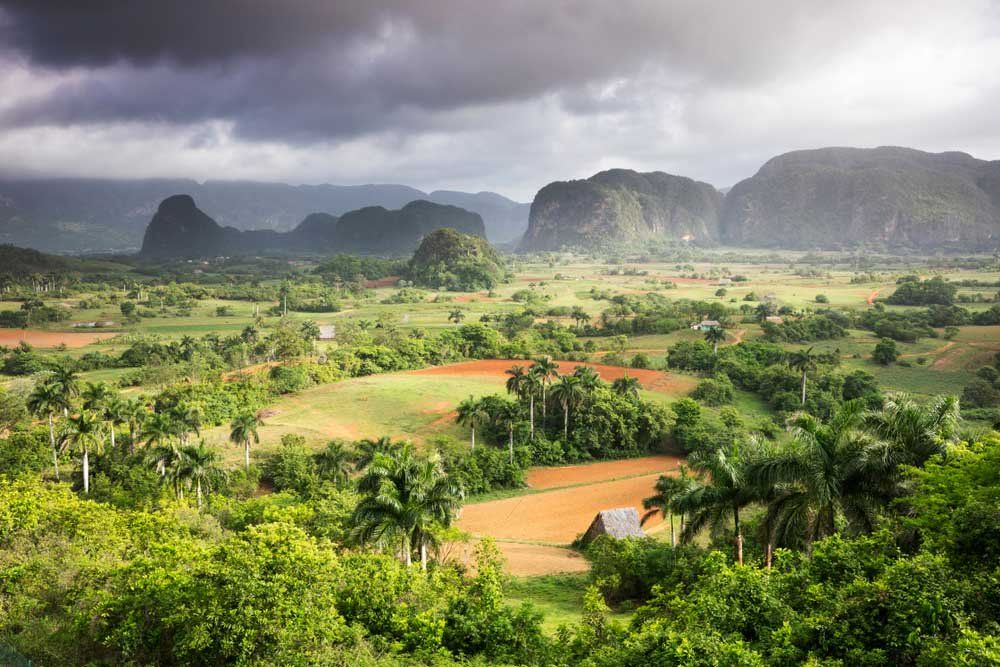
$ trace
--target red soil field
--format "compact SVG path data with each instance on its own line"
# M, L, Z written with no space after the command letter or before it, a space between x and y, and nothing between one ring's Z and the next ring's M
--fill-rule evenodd
M507 560L506 573L515 576L529 576L564 573L589 571L589 564L579 552L563 547L506 542L496 542L497 546ZM474 553L476 541L459 545L453 557L470 568L474 568Z
M654 485L660 473L655 473L644 476L543 492L464 506L458 526L461 530L477 535L488 535L500 539L561 544L569 544L586 530L599 510L633 506L642 514L642 500L652 494ZM647 526L653 526L663 520L658 516L647 522Z
M527 485L534 489L546 489L563 487L581 484L592 484L622 478L655 473L661 474L665 472L674 470L682 463L679 457L664 455L658 455L624 460L577 465L532 468L527 474Z
M672 394L682 394L690 391L697 385L695 380L685 376L677 376L666 372L644 369L628 369L623 367L598 364L567 361L557 361L559 374L571 373L578 366L588 366L596 370L603 380L610 382L627 374L638 379L643 389ZM481 376L505 378L505 371L515 365L530 367L533 362L522 360L481 360L434 367L414 371L410 373L418 374L452 376Z
M0 345L15 346L22 341L26 341L33 346L43 348L52 348L64 344L70 348L79 348L101 340L112 338L119 334L114 332L104 332L100 333L92 332L59 332L36 330L14 329L0 329Z

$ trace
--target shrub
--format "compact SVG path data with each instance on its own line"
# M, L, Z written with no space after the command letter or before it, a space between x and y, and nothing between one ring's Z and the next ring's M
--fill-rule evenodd
M894 362L898 359L899 355L895 342L889 338L883 338L880 342L876 344L872 354L872 359L877 363L883 365L888 365Z
M721 373L711 378L702 379L691 395L694 398L709 406L717 406L732 403L734 396L733 385L729 377Z

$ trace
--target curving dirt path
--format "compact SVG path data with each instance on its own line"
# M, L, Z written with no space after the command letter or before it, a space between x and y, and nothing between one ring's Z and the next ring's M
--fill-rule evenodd
M865 302L869 305L872 305L880 292L883 288L877 288L868 295Z

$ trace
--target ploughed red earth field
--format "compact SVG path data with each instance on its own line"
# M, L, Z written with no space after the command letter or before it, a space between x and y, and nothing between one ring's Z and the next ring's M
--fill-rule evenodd
M670 456L655 456L631 460L535 469L528 474L529 486L552 490L464 506L458 525L461 529L476 535L489 535L500 539L568 544L585 531L599 510L633 506L642 513L642 500L652 494L653 486L659 475L675 471L681 462L678 458ZM661 520L657 517L646 524L651 527Z
M659 455L619 461L532 469L527 476L529 486L535 489L552 489L547 491L464 506L458 528L477 537L488 536L497 538L499 547L507 559L507 568L510 574L520 576L585 571L589 566L579 553L554 544L569 544L585 531L599 510L633 506L643 514L642 500L652 494L653 486L660 475L676 471L681 462L678 457ZM662 519L658 515L643 526L649 530L661 523ZM468 563L473 549L469 546L462 554L462 559Z
M674 394L684 394L694 389L697 383L694 378L676 375L662 371L643 369L632 369L601 364L569 361L557 361L559 374L571 373L577 366L587 366L593 368L604 381L611 382L627 374L637 379L645 390ZM533 363L529 360L503 360L491 359L458 363L411 371L411 373L429 375L505 377L505 371L516 365L530 367Z
M12 329L0 329L0 345L15 346L24 341L36 347L45 348L52 348L64 344L70 348L79 348L101 340L112 338L119 334L115 332L59 332L40 330Z

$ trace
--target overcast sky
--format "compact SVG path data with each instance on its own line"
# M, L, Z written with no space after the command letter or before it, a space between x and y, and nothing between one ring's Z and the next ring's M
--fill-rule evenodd
M344 183L395 182L428 189L492 190L526 201L547 181L586 177L608 167L662 170L728 186L754 173L768 157L793 149L832 145L904 145L929 150L963 150L983 159L1000 159L1000 0L601 0L574 2L551 0L399 0L208 0L171 2L0 0L0 174L139 177L153 176Z

